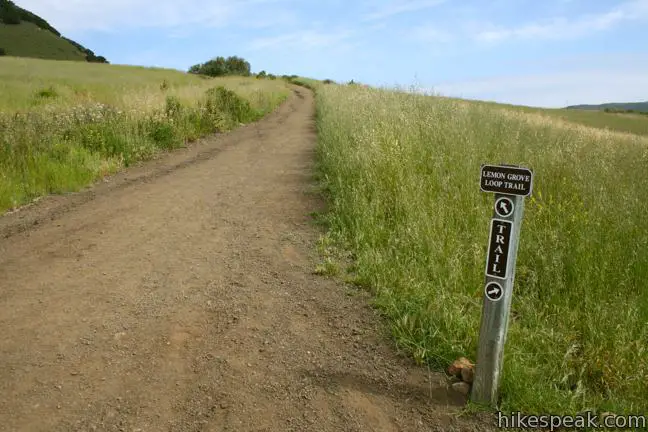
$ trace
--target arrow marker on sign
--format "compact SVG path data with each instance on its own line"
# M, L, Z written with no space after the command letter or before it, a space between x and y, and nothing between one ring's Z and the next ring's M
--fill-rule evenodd
M515 207L512 200L506 197L501 197L496 200L495 206L495 210L497 214L501 217L510 217L513 212Z
M503 201L500 204L500 208L502 209L505 214L509 212L507 203Z
M498 301L503 295L503 290L502 286L495 282L491 282L486 285L485 289L485 293L487 298L492 301Z

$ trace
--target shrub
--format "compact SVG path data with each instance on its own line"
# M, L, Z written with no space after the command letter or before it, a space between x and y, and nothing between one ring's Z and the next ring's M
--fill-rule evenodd
M167 96L165 104L165 112L168 117L173 118L177 118L182 110L182 106L178 98L174 96Z
M238 123L244 123L255 119L256 115L249 102L243 99L234 92L222 86L220 86L208 90L206 94L206 107L208 112L212 114L222 113L231 119L231 121Z
M249 76L251 68L250 63L242 58L236 56L232 56L225 58L220 56L201 64L197 64L190 67L188 72L192 74L208 75L213 77L220 76L234 75Z
M0 47L0 56L5 56L6 54L6 53L5 49Z
M153 140L157 147L165 149L171 149L176 147L179 142L173 124L163 120L152 120L149 126L150 128L149 137Z
M50 87L39 90L35 95L39 98L47 99L45 98L55 98L59 95L58 94L54 88L54 87L50 86Z
M263 79L267 77L267 74L265 70L264 70L260 72L259 72L256 77L260 79Z

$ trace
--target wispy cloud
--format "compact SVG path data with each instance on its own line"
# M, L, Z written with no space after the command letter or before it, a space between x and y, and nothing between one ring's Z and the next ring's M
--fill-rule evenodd
M648 0L634 0L622 4L603 13L583 15L571 18L563 17L558 17L547 21L530 23L515 27L505 27L495 26L477 31L472 35L475 40L483 42L497 42L512 39L532 39L559 40L580 37L613 28L627 21L648 20Z
M388 3L370 13L369 13L362 17L362 21L370 21L381 20L405 13L410 13L427 9L443 4L447 0L396 0Z
M236 18L247 18L251 15L258 24L262 18L273 21L273 16L263 5L272 6L286 0L186 0L181 2L174 0L115 0L99 2L95 0L21 0L19 5L45 18L62 32L77 32L89 30L110 31L122 31L129 28L165 28L198 25L205 27L215 27L226 26L237 22Z
M253 50L265 49L279 46L283 47L312 49L313 48L323 48L347 42L356 32L346 29L326 31L305 30L268 37L255 39L249 44L249 48Z

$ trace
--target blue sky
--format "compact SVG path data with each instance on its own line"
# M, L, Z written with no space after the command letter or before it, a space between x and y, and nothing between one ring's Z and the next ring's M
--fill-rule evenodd
M78 41L113 63L168 67L182 70L216 56L239 55L251 62L253 70L347 81L352 79L375 86L415 86L444 95L547 107L557 107L569 104L648 100L648 0L465 0L321 0L317 1L267 0L16 0L17 4L42 16L66 36Z

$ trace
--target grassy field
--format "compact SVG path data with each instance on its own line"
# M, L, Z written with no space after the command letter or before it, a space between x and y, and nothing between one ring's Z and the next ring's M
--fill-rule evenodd
M449 99L349 86L324 85L317 88L317 113L319 174L331 205L325 217L330 230L321 244L330 257L327 267L332 271L350 261L345 278L374 292L376 302L390 320L396 341L420 361L442 370L459 355L475 359L483 290L486 243L494 196L479 191L479 172L481 163L509 163L531 167L536 174L533 196L527 199L519 252L512 315L505 354L501 407L505 410L544 413L574 413L585 410L639 413L648 411L648 191L648 138L577 125L548 115Z
M608 113L597 111L573 110L560 109L562 110L543 110L543 112L566 121L573 122L587 126L597 128L602 128L611 130L648 136L648 115L634 114Z
M85 54L81 53L78 49L68 42L54 34L38 27L34 24L29 22L23 22L17 25L12 25L0 24L0 48L4 48L7 56L21 56L45 59L72 60L81 61L85 61Z
M565 121L579 124L590 127L602 129L607 129L613 131L629 133L648 136L648 115L617 113L608 113L601 111L594 111L571 109L547 109L519 107L514 108L524 112L546 115Z
M517 112L545 115L560 120L600 129L648 136L648 115L628 113L607 113L603 111L572 109L556 109L540 108L480 101L471 101L463 100L466 102L480 105L494 109L501 110L501 109L519 111Z
M0 213L43 195L77 190L99 178L138 161L149 159L160 151L179 147L209 133L228 130L242 123L250 122L271 111L288 96L288 88L283 80L258 80L251 78L206 79L176 71L100 64L2 57L0 63Z

